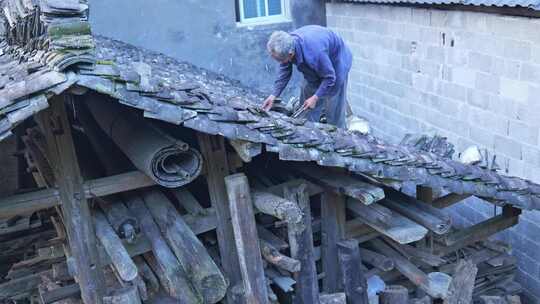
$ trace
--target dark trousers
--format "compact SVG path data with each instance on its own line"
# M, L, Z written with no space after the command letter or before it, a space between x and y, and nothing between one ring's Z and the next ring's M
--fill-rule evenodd
M335 95L321 98L317 102L315 108L307 112L304 117L310 121L319 122L322 114L324 113L327 119L327 122L341 128L347 129L346 122L347 96L347 78L342 85L338 88ZM307 82L304 78L301 92L300 101L302 105L305 100L314 95L320 84L314 84Z

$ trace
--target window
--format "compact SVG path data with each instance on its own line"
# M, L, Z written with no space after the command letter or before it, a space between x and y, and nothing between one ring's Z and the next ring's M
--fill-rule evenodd
M239 21L244 24L265 23L288 21L287 16L288 11L286 6L287 0L236 0L238 5Z

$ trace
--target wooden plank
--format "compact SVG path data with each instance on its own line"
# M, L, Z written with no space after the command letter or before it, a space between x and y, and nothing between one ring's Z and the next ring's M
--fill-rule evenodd
M104 298L104 304L141 304L141 300L138 291L137 287L134 285L129 285L116 290L109 295Z
M426 292L431 296L435 298L439 298L442 296L438 290L432 289L432 286L430 286L430 281L427 275L415 265L381 240L379 239L375 239L368 242L376 250L380 253L383 253L390 258L394 259L395 268L402 274L406 277L414 284L419 287Z
M297 222L301 220L302 215L300 209L296 203L274 194L267 192L254 190L251 194L255 207L261 212L265 214L271 215L279 219L288 223Z
M247 177L242 173L226 176L225 181L230 207L230 211L232 220L236 246L240 264L240 269L243 281L244 291L243 295L245 303L261 304L268 303L268 295L261 254L261 250L259 245L253 208L253 204L251 199L250 190Z
M420 240L427 234L428 230L424 227L397 213L392 211L385 207L378 204L374 204L367 206L356 200L349 198L347 201L347 208L364 221L368 225L382 234L401 244L405 244Z
M64 299L71 298L75 298L80 297L80 289L79 284L75 283L70 285L69 285L41 293L40 294L40 298L41 304L51 304Z
M274 234L269 230L260 225L257 225L257 231L260 239L268 243L275 248L279 250L283 250L289 248L289 244Z
M459 194L451 193L444 196L438 198L434 200L431 204L435 207L441 209L448 207L452 205L460 202L471 196L470 194Z
M314 256L310 201L306 189L306 185L300 185L298 188L292 189L285 188L285 198L292 202L296 202L301 211L302 216L300 222L288 222L288 230L291 254L291 257L301 262L301 270L293 275L296 282L295 298L294 303L306 303L319 304L319 294L318 281Z
M273 194L279 196L284 196L284 192L286 188L296 188L302 184L306 184L306 190L309 196L312 196L320 194L325 190L323 188L304 179L293 179L284 183L272 186L266 189L265 191Z
M443 304L453 304L472 303L473 291L475 287L475 283L476 275L479 269L469 260L460 260L457 265L449 289L447 296L444 300Z
M231 222L231 218L224 178L228 175L230 171L228 167L227 154L224 143L223 137L197 133L199 145L206 165L208 189L212 206L216 212L217 218L217 232L219 249L223 268L226 276L229 280L229 286L234 286L238 284L242 281L241 275L238 271L240 267L234 236L233 228ZM232 295L229 291L227 294L227 302L230 304L234 303L232 300Z
M59 190L60 201L62 202L62 209L64 222L68 236L70 250L76 264L78 282L81 289L81 296L85 304L102 304L104 294L103 275L97 249L93 222L86 197L82 179L71 132L71 126L69 122L63 100L69 95L62 95L52 100L50 111L42 112L41 120L44 122L45 136L50 155L54 155L52 164Z
M219 269L207 252L205 247L190 228L181 217L174 206L163 193L158 190L152 189L143 192L143 197L145 204L161 231L162 236L163 235L185 271L188 278L195 288L202 296L205 303L215 303L222 299L225 295L227 287L227 282Z
M509 205L505 205L503 208L503 212L499 215L474 225L447 235L444 239L444 243L447 247L440 250L442 252L450 252L463 247L485 239L494 234L515 225L519 222L519 216L521 213L521 209L515 208Z
M170 191L178 201L183 208L188 212L192 214L198 214L204 211L204 209L194 196L187 189L183 187L179 188L173 189L170 189Z
M0 218L9 218L21 214L26 214L60 205L60 197L58 189L51 188L27 193L14 195L9 197L0 199ZM145 175L138 171L133 171L112 176L86 181L83 185L84 193L86 198L98 197L105 196L154 185L155 183Z
M408 304L409 302L408 290L404 287L399 285L389 285L380 293L379 298L379 304Z
M127 251L124 247L120 239L107 220L105 216L101 211L94 212L94 219L96 234L99 240L110 259L121 279L125 281L133 281L137 276L138 271L136 266L133 262Z
M281 269L288 271L292 273L297 272L301 269L300 261L297 260L284 255L280 253L277 249L267 242L262 240L259 240L262 255L267 262Z
M360 255L362 259L362 262L367 263L385 272L394 269L394 261L391 259L381 254L367 249L361 248L360 249Z
M339 263L342 275L342 281L349 304L368 304L368 291L366 277L364 276L364 272L361 266L362 263L358 241L348 239L350 240L345 240L338 243L339 259Z
M321 233L322 241L321 245L322 267L325 276L322 281L323 291L326 293L334 293L340 290L341 285L340 268L335 266L339 263L337 244L345 237L345 229L346 215L345 200L344 196L330 191L325 191L321 198Z
M153 258L149 261L151 255L146 252L145 257L149 263L153 263L151 266L160 279L161 283L169 295L185 303L199 303L202 299L201 295L193 288L191 283L188 279L185 272L162 235L150 212L145 205L144 201L135 193L130 193L125 196L125 202L128 208L131 212L138 220L141 228L141 232L147 237L151 244L153 254Z
M366 205L368 205L383 199L385 196L383 189L372 184L366 183L349 175L337 173L334 171L314 166L309 166L303 165L301 166L295 166L295 170L308 180L338 194L341 194L356 199Z
M452 222L450 217L442 211L424 202L413 198L398 192L388 193L388 197L380 202L384 206L395 211L418 223L439 235L445 234L450 230Z

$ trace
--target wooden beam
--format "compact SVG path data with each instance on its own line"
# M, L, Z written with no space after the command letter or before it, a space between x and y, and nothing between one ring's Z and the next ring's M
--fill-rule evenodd
M229 280L229 286L234 286L238 284L242 281L241 275L238 271L240 267L234 236L233 228L231 222L231 217L224 178L231 172L228 166L227 155L223 137L217 136L213 136L201 133L197 133L199 145L206 165L208 189L212 206L216 212L217 220L217 232L219 249L223 268L226 276ZM230 304L234 303L230 288L227 294L227 302Z
M225 295L228 286L226 281L218 267L209 255L205 247L182 218L174 206L163 193L158 190L152 189L143 192L143 198L146 206L157 224L160 228L162 234L182 266L187 276L195 288L202 296L205 303L215 303L221 300Z
M381 201L381 204L404 215L410 219L422 225L435 233L440 235L446 233L450 230L452 222L450 217L442 211L432 206L431 204L407 195L397 191L389 191L387 198Z
M279 196L284 196L284 192L286 188L294 188L299 186L302 184L306 184L306 190L309 196L317 195L323 192L324 190L323 188L304 179L294 179L288 181L281 184L275 185L268 188L265 191L273 194Z
M121 279L125 281L132 281L137 277L138 271L136 266L132 260L117 234L110 225L105 216L101 211L94 212L94 219L96 234L99 240L110 259Z
M438 290L432 288L435 286L431 286L429 278L426 274L410 261L404 257L398 252L379 239L375 239L368 242L376 250L380 253L383 253L390 258L394 260L396 269L403 275L409 279L412 283L419 287L424 291L434 298L439 298L442 296Z
M437 208L442 209L450 206L456 203L458 203L473 195L467 194L459 194L451 193L433 200L432 205Z
M26 214L53 207L60 205L60 193L58 189L52 188L14 195L6 198L0 199L0 218L9 218L21 214ZM86 199L94 197L100 197L150 186L155 184L152 180L142 173L138 171L135 171L87 181L83 183L83 191Z
M243 297L244 303L263 304L268 303L268 295L261 254L261 250L259 245L255 219L248 181L246 176L242 173L226 176L225 181L230 209L236 246L240 264L240 270L242 277L244 290Z
M293 275L296 282L295 303L304 303L319 304L319 294L318 281L314 255L312 227L310 202L305 185L301 185L297 188L285 190L285 198L290 201L297 203L302 215L300 222L292 222L288 223L288 229L291 257L301 261L301 270Z
M374 229L401 244L405 244L420 240L427 234L428 230L424 227L397 213L379 204L374 204L367 206L356 200L348 198L347 203L347 208L364 221L368 225Z
M479 241L483 240L496 233L513 226L519 222L519 216L521 213L521 209L515 208L509 205L505 205L503 208L503 212L499 215L474 225L449 234L443 239L446 246L440 249L443 252L447 253Z
M379 298L379 304L409 304L409 299L408 290L404 287L399 285L389 285L380 293Z
M319 167L301 165L303 166L295 166L296 171L300 173L305 178L312 182L321 186L338 194L341 194L356 199L366 205L368 205L383 199L385 196L383 189L372 184L366 183L349 175L337 173L329 169L323 169Z
M79 284L75 283L73 284L61 287L48 291L40 293L40 304L51 304L64 299L71 298L75 298L80 297L80 289Z
M429 187L422 186L418 185L416 189L416 195L417 199L421 201L426 203L430 203L432 202L434 198L433 189Z
M86 197L71 131L71 126L66 111L64 101L70 95L62 95L52 100L50 109L40 113L40 119L43 123L45 135L49 152L49 156L53 155L52 160L52 165L57 183L62 209L64 222L68 236L70 250L76 264L76 276L81 289L81 296L85 304L103 304L104 288L104 281L96 244L97 244L94 230L94 226Z
M339 264L338 255L338 242L344 238L345 234L346 211L345 204L345 197L334 192L326 191L321 198L321 233L322 241L321 245L322 269L325 274L322 283L324 293L334 293L339 291L341 286L340 268L335 266Z
M342 281L349 304L369 304L368 295L367 281L363 270L361 266L362 263L358 241L354 240L345 240L338 243L339 259L339 263L342 275Z
M159 278L161 283L168 294L182 302L189 303L197 303L202 302L202 296L194 289L183 268L163 237L158 226L153 219L142 198L135 193L130 193L125 196L125 202L128 208L139 222L141 231L150 241L153 255L145 252L145 258Z

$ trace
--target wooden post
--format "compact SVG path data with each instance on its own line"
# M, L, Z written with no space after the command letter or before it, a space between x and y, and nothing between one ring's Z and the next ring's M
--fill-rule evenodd
M301 270L293 275L296 281L296 292L294 302L300 304L304 303L319 304L319 294L318 281L314 256L310 203L308 195L306 191L306 186L303 184L293 190L285 188L285 198L293 202L297 203L301 211L302 216L299 222L292 222L288 223L288 228L291 256L301 262Z
M354 304L368 304L367 283L361 264L360 250L358 241L354 240L345 240L338 243L339 260L342 276L342 280L347 298L347 303Z
M125 281L133 281L137 276L138 271L136 266L129 255L129 254L122 244L122 242L107 220L105 216L101 211L94 212L94 218L96 233L99 240L110 258L111 261L118 273L121 279Z
M404 287L399 285L388 285L379 295L379 304L408 304L409 302L408 290Z
M327 191L321 196L321 230L322 242L321 247L322 265L322 269L326 276L322 279L324 293L334 293L339 291L342 280L340 280L338 262L338 254L337 243L344 238L345 230L345 199L342 195Z
M137 219L140 225L141 230L146 236L151 243L152 250L155 258L149 261L149 254L145 254L145 258L159 278L161 283L167 292L173 297L180 300L183 303L202 303L202 297L197 291L193 289L192 284L188 280L184 270L171 250L167 243L163 238L157 225L153 219L149 211L140 197L133 193L125 194L125 201L128 208Z
M229 281L229 286L234 286L241 282L241 275L238 271L240 268L238 256L234 238L233 228L231 222L231 218L224 178L228 175L230 171L228 167L227 157L223 137L217 136L212 136L201 133L197 133L200 149L205 161L207 174L206 176L208 185L211 204L216 211L217 219L217 232L219 249L222 262L222 266ZM230 289L227 293L227 300L229 304L234 303Z
M157 224L172 250L175 254L190 280L194 286L202 295L205 303L216 303L224 297L227 289L227 283L221 272L208 253L204 246L190 228L183 220L178 212L165 195L158 190L148 190L143 193L145 204Z
M81 289L81 296L85 304L103 304L104 288L103 283L104 281L97 250L94 228L85 192L71 132L71 126L68 119L63 99L68 95L63 95L51 100L51 109L41 113L40 117L46 138L49 151L48 155L51 156L62 205L62 210L69 241L70 249L76 264L76 276Z
M245 303L254 304L260 304L268 303L268 295L261 254L257 233L252 201L251 199L250 190L247 177L242 173L226 176L225 181L229 201L236 246L240 264L240 269L243 281Z

